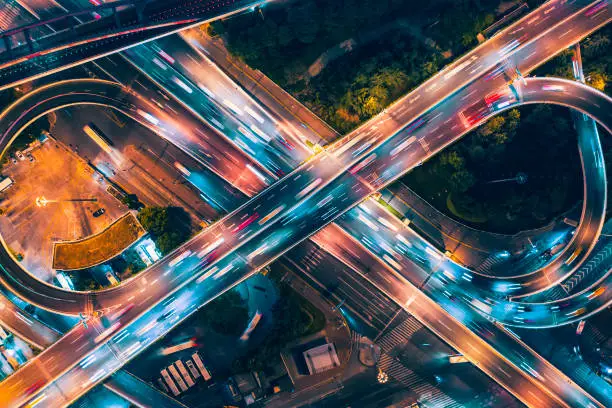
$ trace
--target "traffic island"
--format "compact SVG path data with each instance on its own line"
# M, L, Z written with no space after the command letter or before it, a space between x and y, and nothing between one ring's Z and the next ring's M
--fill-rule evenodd
M57 270L77 270L92 267L111 259L123 251L130 246L145 234L145 231L133 214L128 212L99 233L87 237L79 240L55 242L53 248L53 268Z

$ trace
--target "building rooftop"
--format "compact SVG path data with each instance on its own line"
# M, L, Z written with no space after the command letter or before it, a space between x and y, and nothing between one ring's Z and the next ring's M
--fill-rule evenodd
M340 364L335 347L333 343L328 343L310 349L304 352L303 355L310 374L317 374L339 366Z

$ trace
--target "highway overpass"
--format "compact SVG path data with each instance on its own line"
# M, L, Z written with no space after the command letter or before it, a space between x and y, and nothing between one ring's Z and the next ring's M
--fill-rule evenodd
M69 13L47 20L19 27L0 33L0 44L5 46L0 51L0 90L9 88L28 81L63 70L90 60L190 27L245 11L264 3L266 1L234 0L227 1L217 0L200 1L196 0L187 0L179 3L160 0L134 0L107 4L102 6ZM38 38L31 38L33 29L55 23L61 19L74 23L72 27ZM68 17L83 15L97 10L103 13L102 9L112 9L112 14L81 23ZM23 44L18 43L24 36L28 40Z
M363 174L364 177L366 175L362 173L365 173L363 166L362 168L358 169L355 170L355 173L359 173ZM226 268L221 268L223 269L219 269L219 272L223 271ZM370 163L370 164L376 161L374 158ZM248 253L244 255L249 256L247 255L253 252L251 252ZM421 145L423 148L424 151L425 149L421 143ZM271 242L275 242L273 238ZM269 190L271 189L267 190L265 191L271 191ZM359 165L359 164L360 163L356 164ZM355 169L354 166L353 169ZM368 168L364 169L367 170L367 169ZM313 180L316 181L316 180L317 179ZM372 156L367 156L370 157ZM400 143L402 143L401 141ZM327 174L329 174L328 172ZM322 215L324 215L323 213ZM229 272L228 270L227 272Z

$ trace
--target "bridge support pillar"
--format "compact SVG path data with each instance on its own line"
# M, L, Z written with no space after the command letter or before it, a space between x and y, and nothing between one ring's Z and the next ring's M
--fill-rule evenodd
M4 36L3 39L5 45L6 51L9 57L12 58L12 49L10 39L8 36Z
M146 21L146 19L144 15L144 10L148 4L149 0L140 0L136 5L137 18L139 23L142 23Z
M119 15L117 11L117 7L113 7L112 9L114 20L117 29L121 27L121 21Z
M30 52L33 52L34 50L34 44L32 38L31 33L29 29L25 29L24 32L24 33Z

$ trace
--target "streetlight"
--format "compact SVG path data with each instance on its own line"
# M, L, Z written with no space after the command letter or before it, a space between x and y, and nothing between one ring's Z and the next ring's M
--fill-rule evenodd
M48 201L44 196L40 196L42 197L37 197L35 201L36 205L36 206L40 207L44 207L47 205Z
M388 374L379 369L379 371L377 377L377 381L381 384L383 384L387 382L388 380Z

